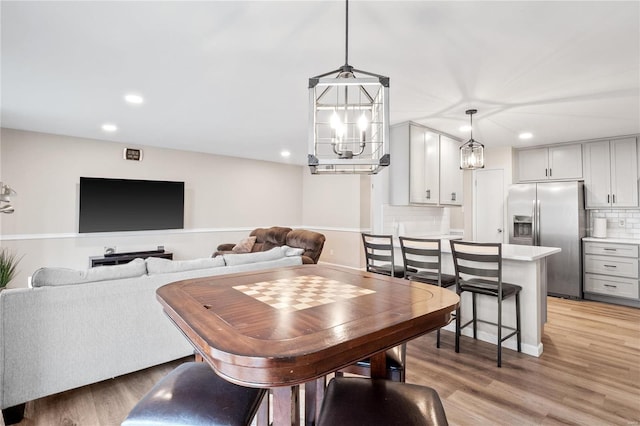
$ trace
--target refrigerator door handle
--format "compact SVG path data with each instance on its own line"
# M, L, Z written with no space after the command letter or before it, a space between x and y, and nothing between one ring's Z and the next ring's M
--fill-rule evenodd
M532 234L531 238L533 246L537 245L536 238L537 240L537 214L536 201L535 199L531 202L533 203L532 208L532 216L531 214L532 222Z
M536 223L535 230L536 232L535 245L538 246L541 244L540 237L540 214L541 216L540 207L540 200L536 200Z

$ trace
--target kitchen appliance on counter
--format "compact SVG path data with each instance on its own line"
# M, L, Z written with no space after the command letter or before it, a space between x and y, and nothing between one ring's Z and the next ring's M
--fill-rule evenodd
M561 252L547 258L547 295L582 299L582 264L581 241L585 234L586 213L584 207L584 196L583 181L569 181L567 182L549 182L511 185L509 189L508 202L509 244L555 247L561 248Z

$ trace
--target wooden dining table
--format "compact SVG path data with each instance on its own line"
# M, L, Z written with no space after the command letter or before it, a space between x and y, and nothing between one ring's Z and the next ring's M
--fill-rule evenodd
M157 289L157 297L166 313L218 375L233 383L245 386L271 389L273 394L273 425L300 424L296 387L303 383L308 394L305 414L309 425L317 415L324 387L324 376L365 358L371 358L371 377L386 377L386 359L384 351L448 324L460 300L455 293L439 287L338 266L318 265L302 265L292 267L183 280L166 285Z

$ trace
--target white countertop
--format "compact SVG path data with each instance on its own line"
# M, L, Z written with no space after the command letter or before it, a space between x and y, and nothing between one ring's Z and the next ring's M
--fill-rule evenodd
M528 261L535 261L557 253L561 252L561 248L552 247L534 246L507 244L502 244L502 258L505 260ZM451 250L450 246L442 245L442 252L450 253Z
M584 237L582 240L586 242L603 242L608 243L631 244L640 244L640 240L635 239L615 238L604 238L588 237Z
M535 261L557 253L561 252L560 248L553 247L535 246L508 244L502 244L502 258L506 260L527 261ZM460 235L447 234L445 235L411 236L415 238L424 238L448 240L455 239L463 239ZM440 250L444 253L451 253L451 246L447 243L443 243ZM394 247L398 250L400 248L399 241L394 237Z

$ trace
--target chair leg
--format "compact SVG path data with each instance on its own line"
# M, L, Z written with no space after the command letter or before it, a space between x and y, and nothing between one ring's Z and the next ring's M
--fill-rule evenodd
M517 339L517 351L521 353L521 323L520 310L519 293L520 292L516 293L516 321L517 335L516 333Z
M472 293L472 302L473 322L473 335L474 339L477 339L477 312L476 297L476 293Z
M497 340L497 367L501 367L502 344L502 297L498 294L498 320L497 324L498 326L497 335L498 333Z
M440 329L438 329L437 332L437 343L436 347L439 348L440 348Z
M455 352L458 353L460 352L460 335L461 329L460 331L461 321L461 311L460 306L463 302L461 301L456 310L455 337ZM462 300L462 293L458 293L458 295Z

